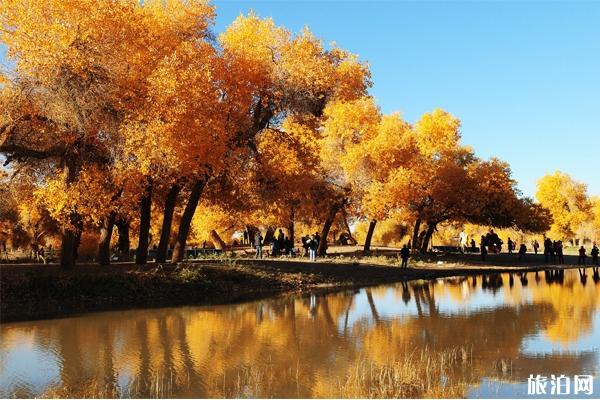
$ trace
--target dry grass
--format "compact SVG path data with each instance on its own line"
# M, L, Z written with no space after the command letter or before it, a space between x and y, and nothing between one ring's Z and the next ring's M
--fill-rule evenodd
M40 398L172 398L176 396L176 392L181 389L189 386L189 380L179 378L174 375L161 372L154 372L146 379L133 379L127 384L125 388L119 388L116 383L106 382L100 379L91 379L83 384L75 385L62 384L59 386L54 386L47 389L41 394Z
M406 354L401 360L383 364L374 363L365 359L358 359L350 370L345 380L341 381L336 389L332 387L330 393L323 393L325 397L356 398L448 398L464 397L468 385L465 375L471 363L471 351L464 348L460 348L439 352L434 352L426 349Z
M381 364L362 356L350 364L340 379L322 376L317 386L314 374L302 374L303 366L291 367L285 378L286 383L282 388L281 376L269 366L261 368L249 367L244 368L229 380L223 381L218 390L218 384L212 385L216 390L211 391L212 396L231 398L309 397L318 398L464 398L469 384L473 379L471 372L472 360L471 350L463 347L442 351L434 351L427 348L417 351L403 353L398 360ZM326 375L329 371L320 371Z
M347 366L346 370L339 379L327 377L329 371L321 371L322 378L317 386L317 377L311 373L305 374L302 365L290 366L289 371L278 370L274 365L251 366L243 367L233 376L222 376L209 383L206 392L197 395L219 398L261 398L284 397L347 398L457 398L464 397L469 383L473 381L471 370L471 350L462 347L449 350L435 351L426 348L418 351L406 352L393 362L379 363L362 356ZM155 373L146 380L132 380L124 389L96 380L91 380L86 385L53 387L45 391L40 397L49 398L169 398L179 397L183 391L195 390L187 379L163 373Z
M276 397L274 393L274 389L277 385L275 371L274 373L273 365L269 365L265 368L258 369L252 367L244 368L239 372L230 388L224 386L221 394L220 392L221 397L242 398L252 398L261 397L266 398L271 397Z

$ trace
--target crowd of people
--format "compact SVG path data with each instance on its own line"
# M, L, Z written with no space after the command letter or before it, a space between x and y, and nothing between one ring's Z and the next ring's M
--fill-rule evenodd
M255 250L255 258L263 258L263 248L269 246L270 246L270 251L267 255L274 257L283 255L292 257L296 256L298 252L293 243L290 237L285 235L282 229L279 229L277 236L274 235L268 242L263 237L260 231L256 232L253 243L252 243ZM317 253L321 238L318 232L314 234L301 237L302 247L304 251L303 256L308 256L311 261L316 261ZM248 236L247 232L244 232L244 239L247 240Z
M268 242L259 231L255 233L254 240L250 243L248 232L244 232L244 243L251 244L255 249L255 258L263 258L263 248L269 247L269 250L265 251L267 256L275 257L280 256L289 256L293 257L299 255L300 249L296 249L290 237L285 235L281 228L276 235L272 235ZM488 233L481 236L479 247L480 254L484 262L488 253L501 253L504 242L494 230L490 229ZM564 264L564 248L562 240L554 241L546 237L543 243L543 252L546 263ZM319 232L313 234L302 236L301 240L303 252L301 256L308 257L312 262L317 260L317 252L321 239ZM518 243L508 236L506 249L509 254L518 254L518 261L527 261L528 248L525 242ZM459 236L461 252L469 250L474 253L477 251L475 239L467 240L468 236L462 231ZM402 247L399 254L401 261L401 267L407 268L411 252L409 244ZM593 265L599 265L599 250L595 241L590 252ZM579 249L578 265L586 265L587 253L583 245ZM539 241L533 239L530 244L534 254L538 254L540 247Z
M594 243L592 249L590 253L592 257L592 264L596 266L600 264L598 260L600 251L599 250L595 242ZM579 250L578 265L585 265L587 256L586 253L586 249L582 245Z
M549 263L564 264L564 246L561 240L553 240L549 238L545 238L543 242L543 251L545 262ZM486 235L482 235L480 241L480 251L482 259L485 260L488 253L500 253L504 243L492 228ZM599 265L599 249L595 241L593 242L590 254L592 258L592 265ZM587 252L583 244L578 250L578 265L585 265L587 258ZM523 242L519 244L518 257L520 261L527 259L527 245ZM512 254L516 251L517 242L508 237L507 242L507 253ZM539 242L534 239L531 244L534 254L538 254L540 246ZM475 241L471 240L472 251L475 252ZM464 236L460 236L461 244L464 243Z
M546 238L543 243L544 249L544 254L545 262L547 263L551 262L552 263L564 264L564 260L563 245L562 241L553 241L549 238Z
M463 253L469 252L474 253L480 252L482 260L486 259L487 254L492 253L501 253L503 248L504 242L494 230L490 229L487 233L481 236L479 243L479 249L477 249L475 240L473 238L468 242L468 235L463 231L459 234L460 251ZM551 263L564 264L564 246L562 240L552 240L546 237L543 242L543 252L546 263ZM506 250L508 254L518 254L518 259L521 261L527 260L528 247L524 240L519 244L508 236L506 244ZM593 242L590 254L591 256L593 265L598 265L599 250L596 242ZM581 245L578 251L578 265L585 265L587 257L585 246ZM540 250L540 244L536 238L529 243L533 252L536 256Z
M565 264L564 260L563 245L562 241L553 241L547 237L544 242L544 255L546 263L552 263ZM599 266L599 254L600 252L596 242L593 242L590 254L592 258L592 265ZM581 245L578 250L578 265L586 265L587 253L585 246Z

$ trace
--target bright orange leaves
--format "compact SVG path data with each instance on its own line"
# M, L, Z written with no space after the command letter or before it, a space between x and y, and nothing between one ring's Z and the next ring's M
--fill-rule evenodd
M137 1L85 0L5 0L0 4L0 37L17 63L14 77L3 77L0 150L15 162L26 164L40 177L36 182L36 198L66 230L73 221L92 229L115 214L122 220L135 221L141 197L152 196L153 209L162 210L167 192L190 197L185 206L193 212L198 202L221 213L252 209L260 212L246 212L246 219L265 219L281 225L300 220L311 222L334 217L337 210L350 204L355 217L383 218L404 214L432 225L449 220L482 220L503 225L515 224L514 217L498 214L499 205L518 201L507 165L495 161L483 162L460 142L460 120L442 110L433 110L412 126L397 114L383 115L367 91L371 84L369 67L356 56L335 46L326 46L307 29L295 34L256 14L240 15L217 37L211 32L216 9L206 1L158 0ZM201 182L203 199L191 195ZM185 246L186 230L180 231L178 240ZM185 205L176 198L171 204Z

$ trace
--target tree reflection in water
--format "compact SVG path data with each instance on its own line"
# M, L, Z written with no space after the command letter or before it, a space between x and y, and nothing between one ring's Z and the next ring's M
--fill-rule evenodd
M503 382L524 382L530 373L571 375L598 372L597 351L585 343L600 342L600 332L594 330L593 320L600 314L599 278L597 269L567 271L555 269L532 273L493 274L429 281L414 281L320 296L286 297L243 304L209 307L187 307L100 313L71 318L1 325L0 396L101 395L105 397L166 395L174 397L231 397L248 396L271 397L303 397L352 395L340 389L362 374L361 368L382 371L408 363L443 360L451 349L455 366L444 371L429 387L429 394L461 395L468 386L477 385L485 378ZM18 368L17 358L46 360L50 368ZM415 373L427 374L432 366L411 364ZM448 384L457 390L448 391ZM359 394L380 392L353 392Z

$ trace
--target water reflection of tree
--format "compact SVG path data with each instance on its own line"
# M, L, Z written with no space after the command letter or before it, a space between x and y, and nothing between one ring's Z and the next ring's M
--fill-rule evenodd
M365 291L366 295L370 308L372 316L374 320L377 324L380 323L380 318L374 302L372 294L371 289L366 289Z
M215 397L229 396L304 397L327 395L329 388L342 382L359 360L380 365L398 360L407 352L428 348L433 354L461 345L472 359L468 370L457 368L453 380L468 383L478 383L482 377L496 376L512 380L522 380L531 373L580 373L594 363L594 353L576 353L532 355L521 352L524 339L543 331L551 339L573 341L590 326L599 304L598 285L582 286L575 270L561 279L524 287L520 279L505 287L500 283L509 281L509 274L446 280L443 285L432 282L404 282L395 287L370 288L357 294L353 291L322 296L299 298L281 298L262 302L210 308L179 308L96 314L80 318L43 321L21 325L20 331L32 332L36 345L57 353L61 383L66 387L78 387L95 378L105 385L107 392L122 390L117 383L126 378L135 383L141 395L149 396L157 374L173 374L175 378L172 396ZM504 305L448 313L439 309L445 301L467 301L480 290L503 293ZM389 290L394 291L399 306L408 299L416 306L416 315L399 317L382 314L382 301L389 301ZM365 296L369 315L358 314L356 296Z
M531 288L532 299L534 303L541 303L550 304L555 311L556 317L544 332L547 339L562 344L565 348L587 334L592 333L594 315L600 306L600 285L588 283L583 285L577 270L563 271L565 270L545 273L547 284L535 286Z
M456 297L463 296L465 279L449 280L444 286L417 284L413 285L414 294L418 317L402 322L391 322L402 325L403 333L392 348L384 348L383 344L393 342L390 338L373 340L373 352L380 352L385 358L389 354L399 351L408 343L421 347L428 346L443 348L460 344L473 348L475 367L491 375L501 365L511 364L510 370L501 369L503 373L513 373L513 378L520 379L532 371L531 366L535 365L538 371L551 371L560 370L566 373L582 373L583 367L594 363L593 354L572 354L532 356L521 353L521 346L524 338L535 334L541 330L551 337L553 331L568 329L575 334L570 339L575 340L588 330L589 325L598 306L598 287L586 291L584 286L574 284L577 274L573 271L565 277L565 273L557 274L552 286L532 292L533 304L520 304L519 309L505 306L473 313L454 313L450 315L441 315L435 311L433 296L428 297L426 287L430 287L430 291L455 292L460 291ZM484 290L494 290L502 286L503 277L498 274L479 278ZM423 318L422 304L430 305L428 318ZM470 281L472 290L477 284L477 279L473 276ZM522 275L520 281L527 280L526 276ZM396 330L392 326L386 333ZM565 338L564 331L558 337ZM562 287L557 282L565 283Z
M80 346L80 342L89 343L89 339L82 329L80 323L76 322L72 325L65 323L64 320L59 320L56 326L57 352L59 359L58 363L61 382L68 388L77 388L90 377L85 369L82 360L84 350L88 356L92 356L92 352L98 352L96 347L99 342L95 341L96 346L90 349L87 345L85 350Z
M113 344L114 344L113 330L111 330L109 325L106 323L100 327L99 333L103 349L102 354L102 360L103 370L101 374L102 375L103 383L106 388L107 394L117 397L118 395L117 381L113 361L113 357L115 353Z

